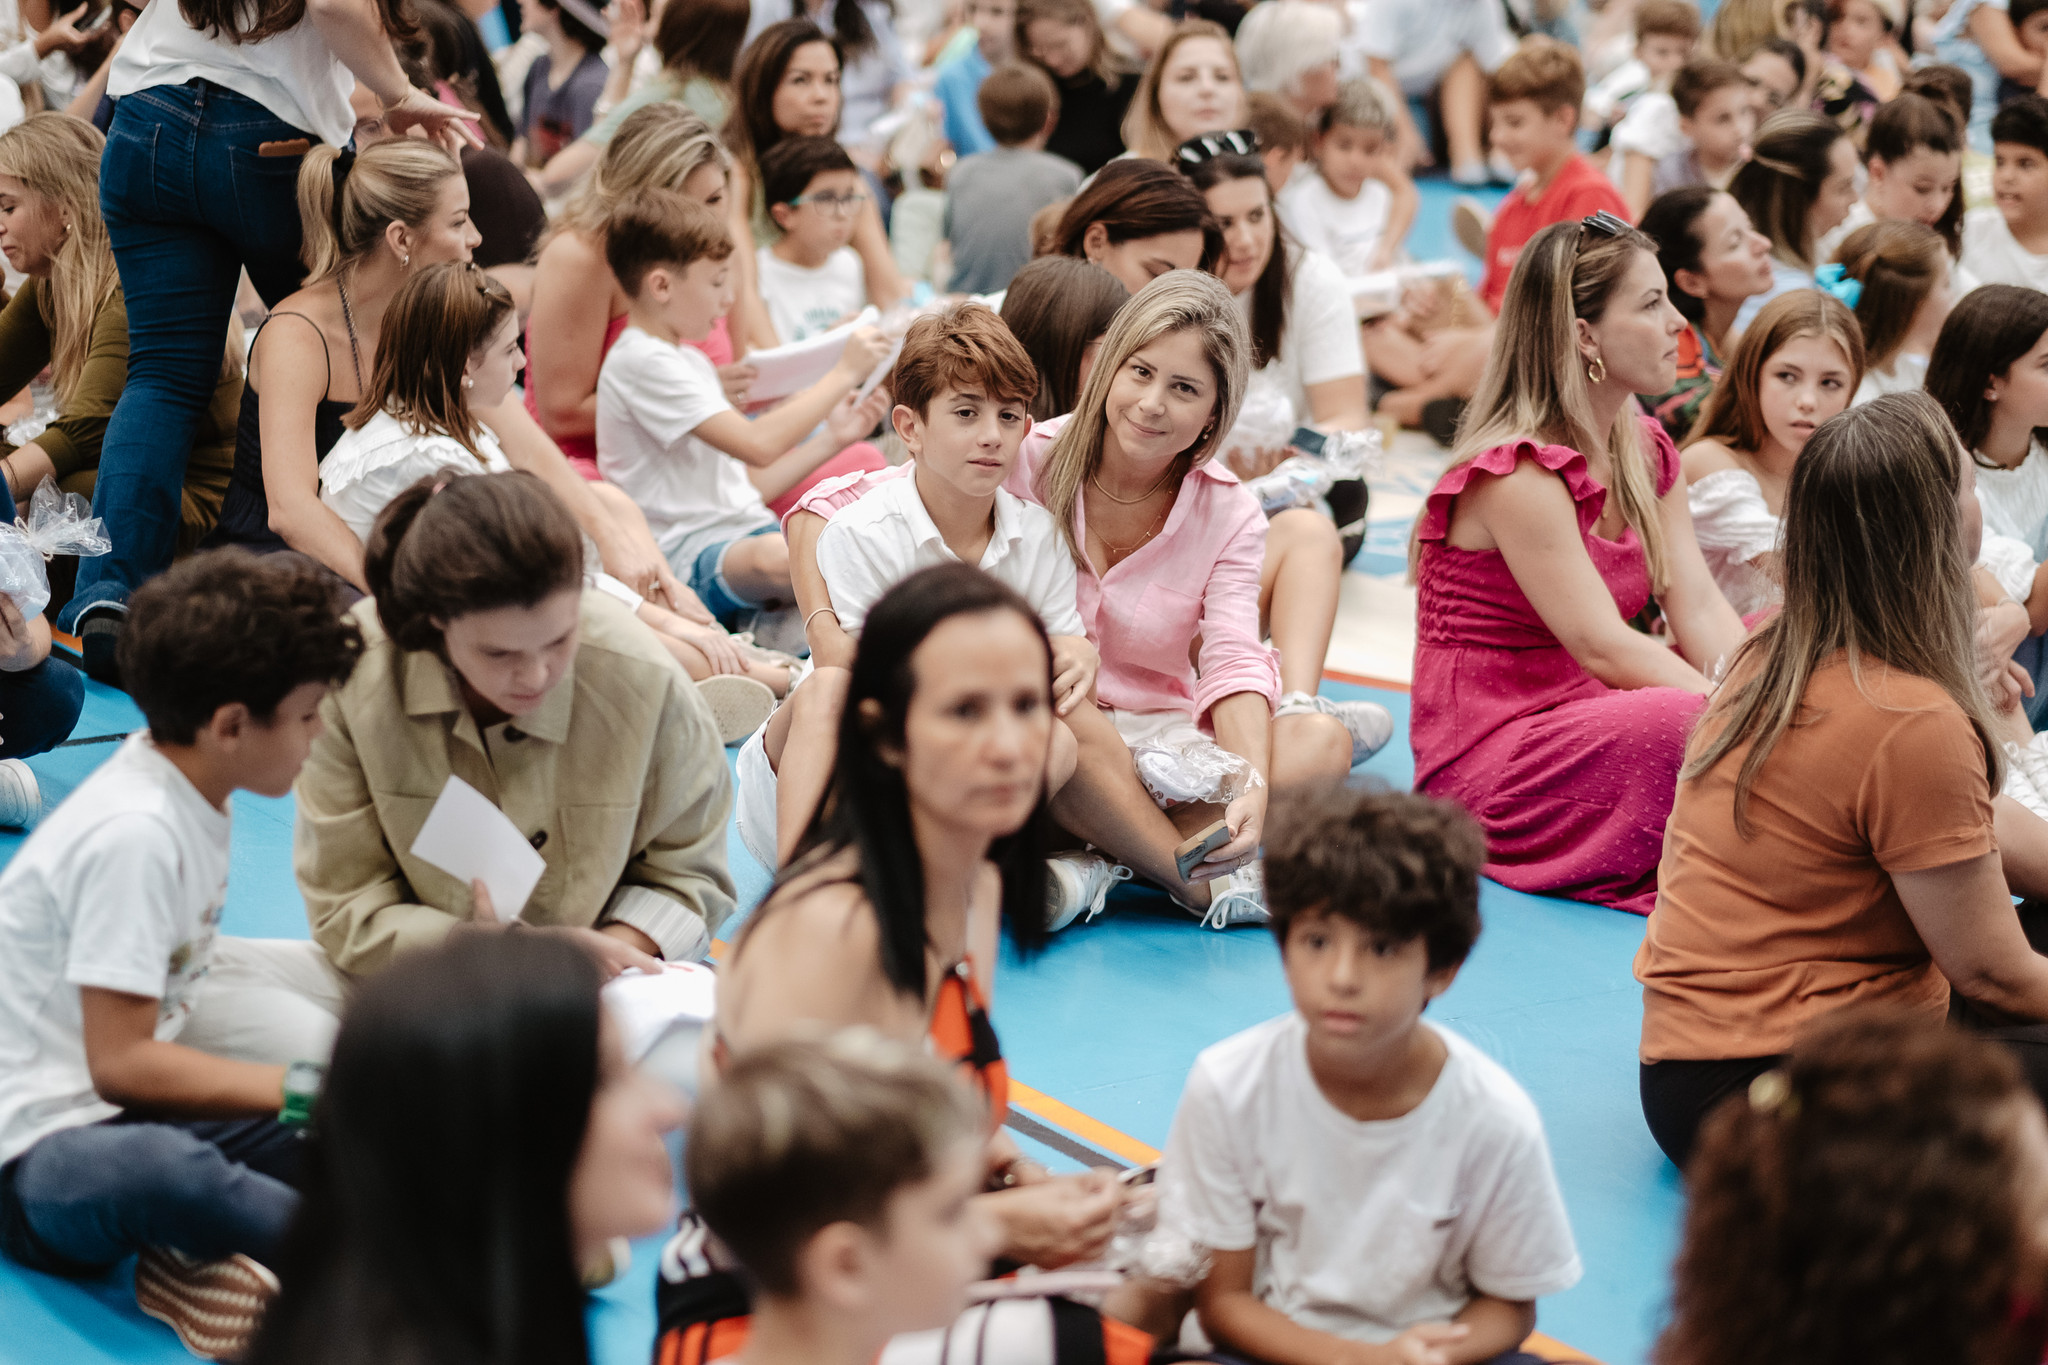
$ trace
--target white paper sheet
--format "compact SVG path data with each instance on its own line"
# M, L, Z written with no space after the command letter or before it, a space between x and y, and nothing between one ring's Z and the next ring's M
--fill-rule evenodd
M411 854L467 884L482 879L499 921L510 922L519 916L544 871L546 863L515 824L491 801L458 777L451 775L412 845Z
M604 987L602 995L622 1033L627 1058L637 1063L671 1023L678 1019L709 1021L716 1008L716 974L701 964L671 963L659 974L634 970L623 972Z
M840 359L848 339L857 327L874 325L879 317L879 311L870 305L852 320L836 328L805 340L770 349L750 352L742 359L757 369L757 377L748 389L747 405L778 400L804 390L825 376Z

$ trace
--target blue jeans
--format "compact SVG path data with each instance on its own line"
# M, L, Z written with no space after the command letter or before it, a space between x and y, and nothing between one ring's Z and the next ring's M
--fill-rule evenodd
M152 87L124 97L117 104L101 167L101 204L127 301L129 353L126 385L106 431L93 502L114 545L110 554L82 562L75 595L59 621L74 630L81 612L98 603L121 604L142 581L169 566L180 528L182 484L198 420L213 398L239 279L243 267L266 304L274 305L299 286L301 230L295 193L301 155L260 157L259 144L315 138L277 118L258 102L200 79L181 85Z
M0 672L0 759L28 757L49 751L69 737L80 716L84 699L82 675L71 665L55 657L46 658L34 668L19 672ZM11 523L16 517L16 506L4 482L0 480L0 523Z
M77 1277L99 1274L144 1247L171 1248L204 1261L241 1253L274 1265L276 1251L300 1201L295 1189L305 1149L301 1134L270 1119L178 1122L131 1121L123 1117L51 1133L0 1169L0 1250L16 1262L44 1273Z

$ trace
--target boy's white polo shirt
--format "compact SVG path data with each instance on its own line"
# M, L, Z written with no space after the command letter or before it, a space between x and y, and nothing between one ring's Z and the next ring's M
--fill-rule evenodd
M1511 1301L1533 1300L1570 1288L1582 1269L1536 1107L1505 1070L1457 1034L1423 1020L1445 1043L1448 1055L1433 1088L1410 1113L1381 1122L1353 1120L1324 1097L1307 1064L1307 1025L1292 1011L1205 1049L1188 1077L1160 1169L1160 1225L1214 1250L1256 1249L1255 1295L1300 1325L1360 1342L1385 1342L1416 1323L1451 1320L1480 1292Z
M815 555L841 626L849 634L858 634L868 612L884 593L917 570L961 561L948 546L921 500L914 471L910 476L886 480L834 515L819 536ZM1078 611L1076 566L1054 519L1043 509L998 488L994 498L995 530L977 566L1019 593L1037 611L1049 635L1080 636L1086 634Z

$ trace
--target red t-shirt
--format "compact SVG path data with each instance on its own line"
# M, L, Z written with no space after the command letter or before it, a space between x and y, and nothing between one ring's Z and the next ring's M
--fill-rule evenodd
M1480 293L1489 310L1498 313L1514 265L1524 245L1541 229L1559 221L1575 220L1604 210L1628 222L1633 218L1622 196L1604 174L1581 155L1574 154L1553 178L1541 198L1531 203L1519 186L1503 198L1488 234L1486 269Z

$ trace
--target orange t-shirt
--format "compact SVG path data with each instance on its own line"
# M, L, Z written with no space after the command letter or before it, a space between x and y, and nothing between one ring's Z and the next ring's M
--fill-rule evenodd
M1806 1022L1853 1001L1880 1000L1937 1015L1947 1006L1949 989L1893 888L1890 874L1949 866L1996 850L1985 748L1961 708L1933 682L1866 661L1860 692L1842 655L1812 674L1799 719L1781 736L1750 789L1751 838L1736 833L1732 793L1746 748L1734 751L1698 779L1679 783L1659 870L1659 896L1634 968L1645 989L1641 1060L1744 1058L1784 1053ZM1719 726L1711 714L1693 739L1694 753Z

